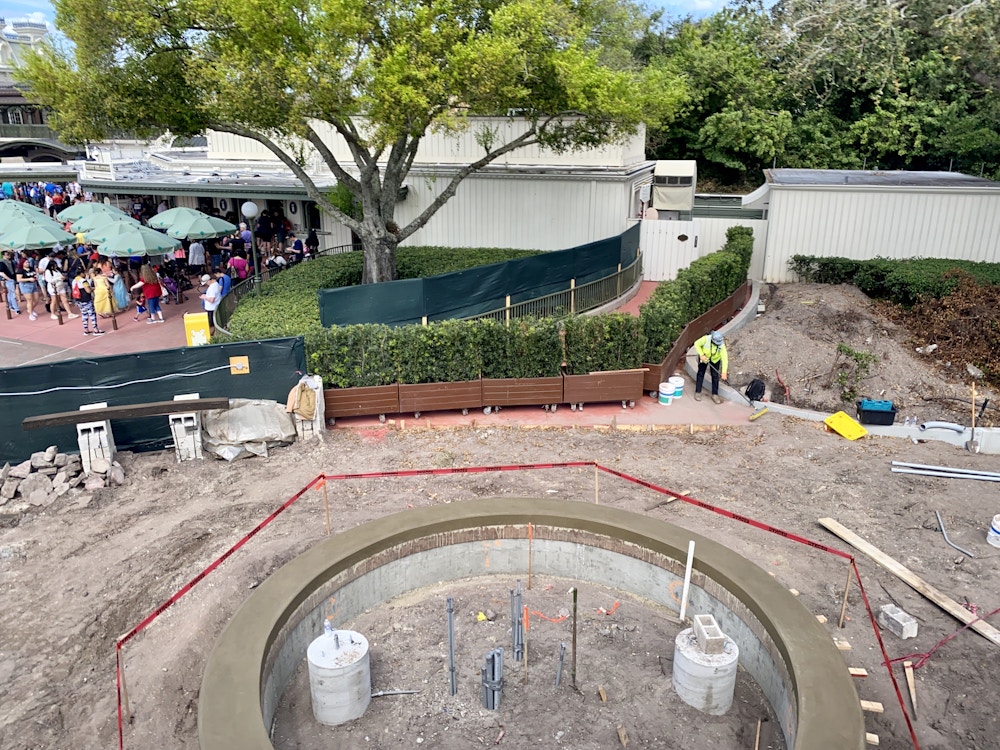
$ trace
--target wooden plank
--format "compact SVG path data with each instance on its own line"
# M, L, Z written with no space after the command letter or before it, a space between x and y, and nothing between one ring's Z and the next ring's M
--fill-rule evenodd
M867 678L868 674L867 670L863 668L854 668L849 668L849 673L852 677L859 678Z
M397 383L385 386L374 386L324 390L325 416L334 418L338 417L361 416L379 414L395 414L399 412L399 393Z
M872 733L865 733L865 740L868 745L879 746L879 735Z
M903 662L905 676L912 706L914 718L917 718L917 706L913 666L911 661L908 660Z
M203 398L189 400L152 402L144 404L113 406L87 410L45 414L22 419L23 430L36 430L50 427L118 419L126 419L165 415L177 413L215 409L229 409L229 398Z
M873 701L861 700L860 703L862 710L873 713L884 713L884 707L881 702Z
M482 395L483 405L490 406L545 405L563 403L563 376L532 378L482 379Z
M852 650L851 644L846 640L837 636L833 636L834 643L838 650L843 651L848 651Z
M408 384L399 384L399 412L424 412L470 408L478 408L482 406L482 388L480 380L445 383Z
M836 535L846 542L867 555L884 568L896 576L958 620L989 640L1000 647L1000 631L985 621L973 622L977 618L972 613L928 583L897 561L885 554L861 537L831 518L823 518L818 520L822 526Z

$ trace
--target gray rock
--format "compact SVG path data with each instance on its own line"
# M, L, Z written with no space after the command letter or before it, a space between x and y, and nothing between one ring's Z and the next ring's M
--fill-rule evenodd
M104 475L110 470L110 464L106 459L98 457L92 460L91 465L91 472L94 473Z
M44 453L46 460L51 463L53 462L58 452L57 446L53 445L48 447Z
M16 495L19 485L22 480L13 477L9 477L0 488L0 499L7 501L11 499Z
M5 464L2 470L0 470L0 485L2 485L6 480L9 474L11 468L9 463L5 463Z
M109 478L112 485L119 486L123 485L125 482L125 476L123 468L116 463L111 468L109 474Z
M0 509L0 528L12 528L17 526L20 522L22 515L29 510L29 506L25 503L13 503Z
M90 490L102 489L105 485L104 477L98 474L92 474L85 479L84 486L85 489Z
M53 479L53 484L63 484L68 483L69 476L65 470L63 470L56 473Z
M38 473L43 474L50 477L54 476L59 472L59 468L54 466L45 467L38 469Z
M66 483L61 483L53 485L53 493L56 497L60 497L68 493L70 489L70 485Z
M46 474L34 473L22 481L18 489L21 496L27 498L37 491L41 491L47 495L52 490L52 481Z
M37 507L48 505L50 501L50 493L42 490L37 490L28 495L26 499L28 504L32 506Z
M76 475L69 479L69 486L72 488L78 486L85 481L86 477L83 473Z
M92 506L95 500L94 494L84 494L71 506L75 509L86 509Z
M27 460L10 469L8 476L20 479L26 478L31 472L31 461Z
M65 466L68 462L69 458L68 454L64 453L57 453L55 457L53 462L56 467L61 467Z
M31 454L30 462L31 468L38 469L54 465L51 460L47 458L47 454L44 452L36 452Z

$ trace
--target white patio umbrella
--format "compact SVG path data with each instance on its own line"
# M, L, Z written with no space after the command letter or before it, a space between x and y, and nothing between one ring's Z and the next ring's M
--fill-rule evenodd
M124 221L120 220L105 223L94 229L84 233L86 238L87 242L102 245L114 238L128 234L143 226L138 222L131 220Z
M37 216L49 218L47 214L40 208L32 204L12 199L7 199L0 202L0 216L5 217L13 215L20 215Z
M108 256L123 257L165 254L182 246L180 241L155 230L140 226L133 229L133 231L113 238L101 245L101 253Z
M74 222L70 227L71 231L78 233L86 233L112 222L130 222L137 226L141 226L141 224L116 208L113 212L94 212Z

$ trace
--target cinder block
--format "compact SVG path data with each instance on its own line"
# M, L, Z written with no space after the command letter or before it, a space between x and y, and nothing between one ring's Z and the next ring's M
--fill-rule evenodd
M202 444L200 414L196 412L169 415L169 425L174 441L176 454L178 462L202 459Z
M893 604L886 604L879 609L877 620L880 627L893 633L902 639L906 639L916 637L918 632L918 623L912 616Z
M712 615L696 615L693 619L693 629L700 650L706 654L719 654L724 653L726 638Z

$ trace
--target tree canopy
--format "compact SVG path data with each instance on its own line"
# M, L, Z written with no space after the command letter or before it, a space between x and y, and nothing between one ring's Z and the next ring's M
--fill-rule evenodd
M357 234L364 245L366 283L395 279L395 247L428 222L468 175L517 148L536 144L559 152L616 142L634 133L639 124L668 122L686 93L682 76L664 66L635 66L630 53L644 19L630 0L127 0L56 0L56 25L72 43L31 57L21 73L35 100L51 109L51 122L63 138L77 142L102 139L112 132L195 134L210 129L252 138L267 147L296 175L319 206ZM496 128L483 127L475 133L483 155L457 169L435 200L405 227L394 221L397 201L422 139L431 131L455 132L480 125L471 116L516 117L528 126L504 141ZM360 214L341 210L344 203L319 190L304 165L317 154L360 207ZM342 161L319 135L326 122L348 145L352 159Z

